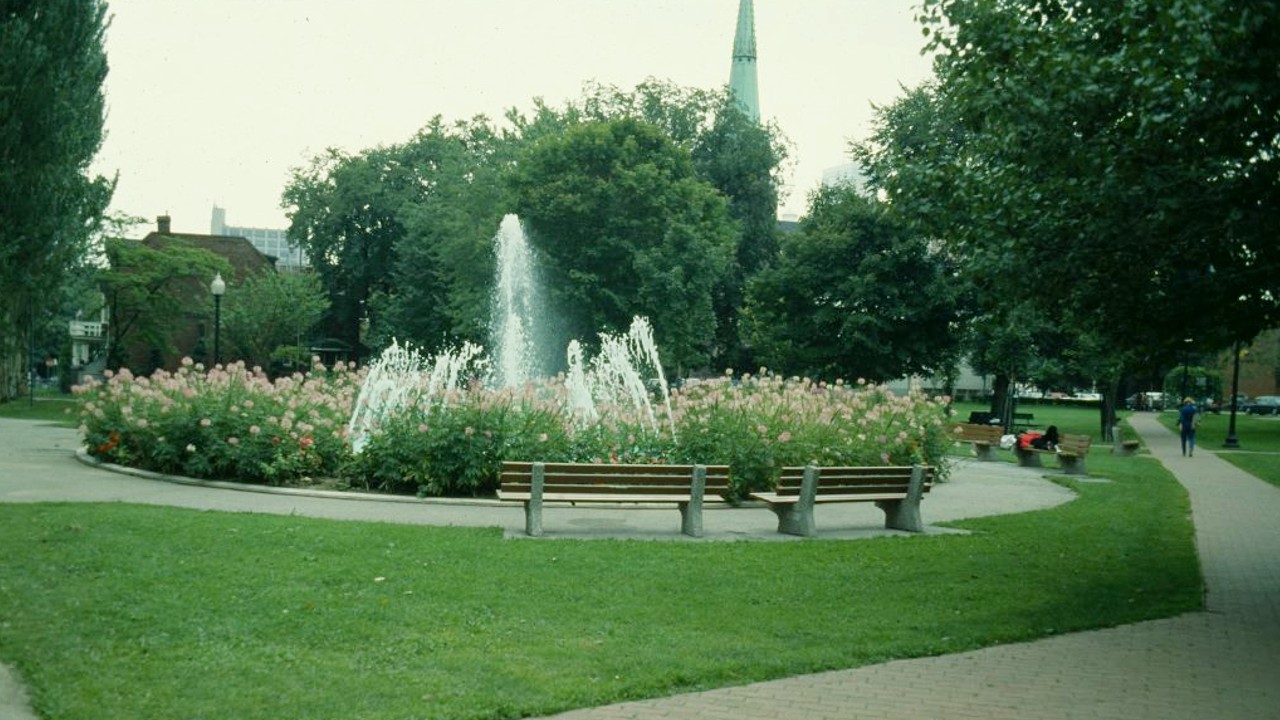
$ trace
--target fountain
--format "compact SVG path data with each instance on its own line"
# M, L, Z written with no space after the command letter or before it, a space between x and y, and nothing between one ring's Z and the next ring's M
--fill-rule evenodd
M496 280L492 303L490 333L493 358L495 364L493 382L498 387L516 387L545 374L540 366L537 352L540 336L537 323L543 312L535 278L535 270L531 252L518 217L512 213L502 219L495 241L496 265Z
M529 247L517 215L506 215L495 237L496 278L490 327L493 356L485 358L482 347L469 343L425 359L418 351L394 341L370 367L347 429L353 452L360 453L383 419L399 408L413 406L444 407L450 394L476 379L491 388L517 388L546 375L539 366L537 319L543 316ZM581 343L573 339L566 349L567 372L565 380L568 407L581 424L599 420L598 406L632 407L641 413L651 430L659 433L661 424L650 395L658 394L669 421L672 415L668 389L649 320L636 316L626 334L600 333L600 351L590 360L585 358Z

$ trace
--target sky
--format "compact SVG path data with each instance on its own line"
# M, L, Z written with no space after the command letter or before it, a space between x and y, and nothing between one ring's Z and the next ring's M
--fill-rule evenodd
M630 90L650 77L687 87L713 89L727 85L739 0L109 0L106 138L90 172L119 179L111 210L147 218L170 214L174 232L208 233L212 206L225 207L229 226L285 228L288 221L279 200L292 172L332 146L350 152L406 141L437 114L447 122L483 114L499 122L509 108L529 112L536 97L555 107L580 98L588 81ZM930 75L930 60L920 53L925 39L912 17L919 0L754 0L761 118L776 122L793 145L780 215L803 215L807 194L819 185L825 169L848 163L848 144L869 134L873 105L887 105Z

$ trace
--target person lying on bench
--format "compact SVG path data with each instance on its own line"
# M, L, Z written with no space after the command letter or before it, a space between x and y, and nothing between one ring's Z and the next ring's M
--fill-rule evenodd
M1032 449L1046 451L1055 451L1060 441L1059 431L1055 425L1050 425L1043 434L1035 431L1028 431L1019 436L1019 447L1026 449Z

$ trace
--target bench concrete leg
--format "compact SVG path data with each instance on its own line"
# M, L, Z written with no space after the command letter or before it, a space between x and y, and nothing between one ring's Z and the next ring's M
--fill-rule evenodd
M814 520L814 509L819 471L816 466L808 465L805 469L797 502L791 503L781 503L771 504L770 508L778 518L778 533L812 537L816 535L816 526Z
M978 443L976 442L971 444L973 452L977 460L982 461L997 461L998 459L994 446L989 443Z
M924 527L920 512L920 503L923 495L924 471L921 466L914 466L907 496L903 500L891 501L877 501L875 505L885 512L885 528L916 532L924 532Z
M778 519L778 533L789 534L804 537L813 537L816 533L816 529L813 516L813 506L809 504L807 508L800 507L800 503L776 503L769 506Z
M682 520L681 530L683 534L693 537L702 537L703 531L702 511L705 491L706 467L702 465L695 465L690 490L690 502L678 504Z
M1023 467L1031 467L1038 468L1043 467L1039 453L1032 451L1025 451L1021 449L1016 449L1015 453L1018 460L1018 464Z
M1124 441L1122 442L1117 442L1113 448L1113 454L1120 456L1130 456L1135 455L1141 444L1137 441Z
M535 537L543 535L542 518L543 494L545 482L545 469L543 463L535 463L532 468L531 477L531 498L524 503L525 515L526 534Z
M1077 475L1083 475L1087 474L1085 464L1085 457L1081 455L1064 455L1060 454L1058 457L1060 467L1064 474Z

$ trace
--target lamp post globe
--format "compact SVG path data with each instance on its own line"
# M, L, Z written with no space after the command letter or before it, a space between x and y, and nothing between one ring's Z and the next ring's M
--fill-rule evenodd
M215 273L215 277L210 285L210 290L214 298L215 312L214 332L213 355L213 361L212 365L216 367L220 360L220 309L222 297L226 291L226 284L219 273Z

